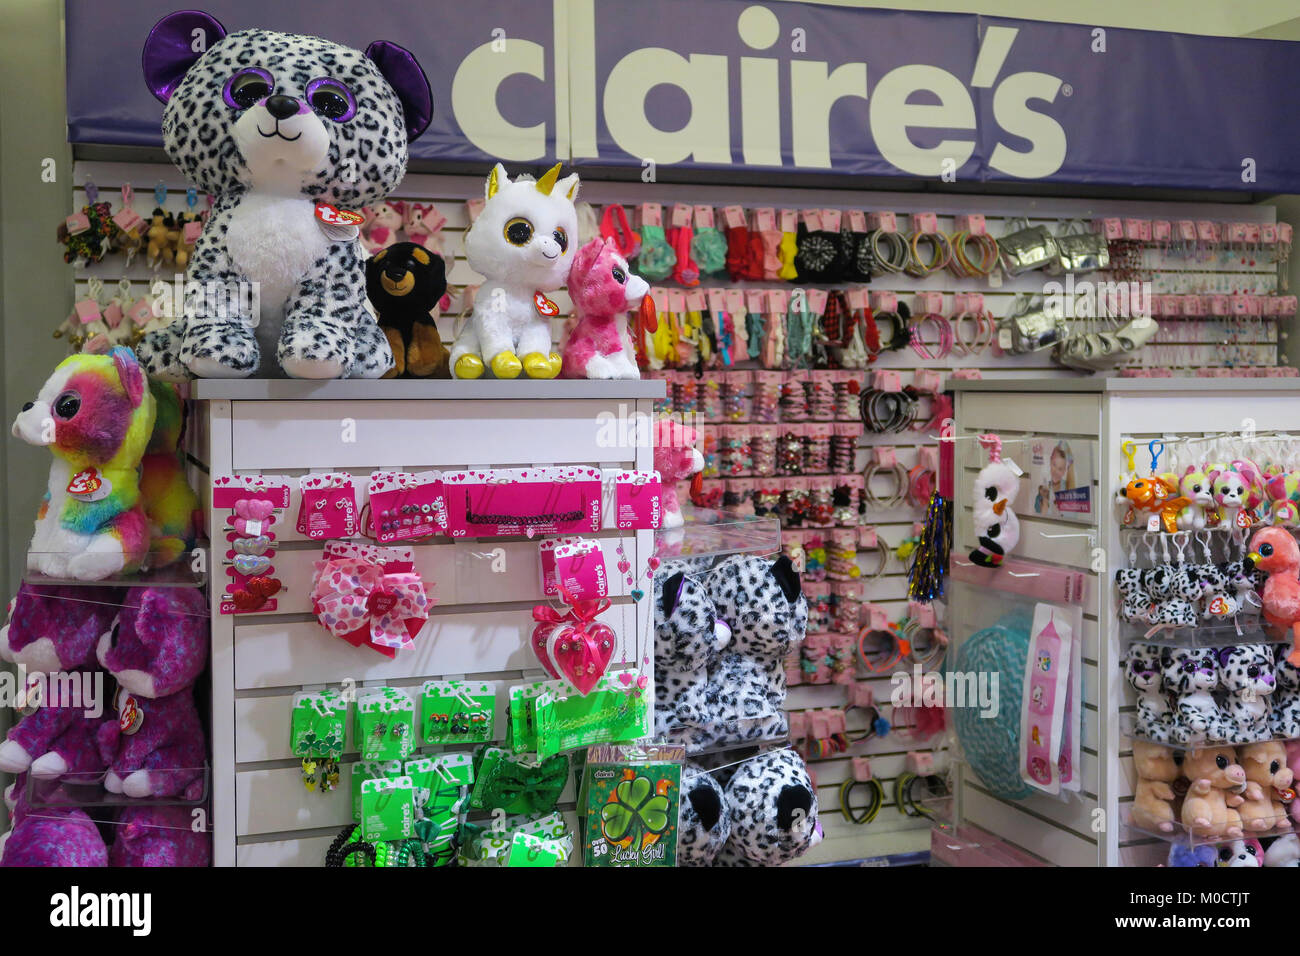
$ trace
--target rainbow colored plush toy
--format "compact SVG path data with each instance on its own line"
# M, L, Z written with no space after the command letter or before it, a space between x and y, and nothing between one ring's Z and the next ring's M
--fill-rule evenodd
M60 363L40 391L36 400L25 405L13 424L13 434L31 444L49 447L53 455L46 496L39 510L28 556L28 569L53 577L92 581L139 569L150 548L150 526L140 500L140 463L155 427L156 402L133 352L119 346L106 355L77 354Z
M144 510L150 526L151 538L149 563L152 568L169 565L193 546L196 538L195 515L199 507L198 497L188 483L179 449L184 419L183 401L175 385L151 379L149 388L155 400L156 416L152 434L141 463L140 488Z

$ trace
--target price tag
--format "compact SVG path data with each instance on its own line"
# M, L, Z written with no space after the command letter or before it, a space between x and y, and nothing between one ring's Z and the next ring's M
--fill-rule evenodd
M707 205L697 205L693 207L694 217L694 223L697 228L713 228L715 224L715 218L714 207Z

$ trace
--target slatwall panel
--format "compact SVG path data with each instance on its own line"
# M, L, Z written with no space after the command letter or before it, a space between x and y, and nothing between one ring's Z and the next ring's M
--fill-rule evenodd
M969 211L985 214L990 234L1001 235L1009 218L1020 217L1055 228L1061 220L1119 215L1167 219L1200 219L1273 222L1273 207L957 195L943 196L843 190L586 182L578 198L594 203L685 202L721 205L890 209L900 213L937 210L941 229L953 232L953 216ZM858 745L843 757L811 762L817 778L827 840L806 858L810 861L866 857L928 848L926 821L905 818L889 805L870 826L853 826L839 813L838 784L848 773L848 756L861 753L878 754L872 768L885 778L886 795L892 800L892 783L906 751L921 746L900 734ZM1208 320L1174 319L1164 322L1160 335L1134 362L1172 367L1220 365L1228 360L1268 365L1278 364L1277 331L1272 319L1248 329L1230 328ZM1204 262L1147 250L1143 267L1161 271L1152 293L1206 291L1268 292L1276 287L1276 267L1265 259L1220 254ZM450 274L453 308L438 321L444 339L450 342L463 288L481 281L464 260L465 198L482 195L483 181L478 177L412 174L394 194L399 198L435 202L447 221L443 248L456 251L456 264ZM185 210L185 181L171 165L83 162L76 164L76 204L83 202L82 185L89 176L116 206L120 184L134 184L137 210L144 216L153 208L152 186L161 180L168 188L167 210ZM992 351L927 363L909 350L883 353L877 367L899 369L906 385L917 367L975 368L986 377L1032 378L1076 374L1054 367L1047 352L1018 356L995 356ZM896 291L904 302L916 291L940 291L950 298L955 292L982 291L994 316L1007 314L1016 293L1041 293L1048 277L1033 273L990 286L986 280L955 279L945 271L920 280L902 274L879 277L869 288ZM906 611L905 567L891 555L884 576L867 582L864 599L885 605L894 620ZM127 272L117 254L77 274L77 289L83 293L88 276L99 276L111 295L123 274L132 279L140 296L154 277L139 256ZM906 507L873 511L867 516L891 548L909 535L920 511ZM915 433L862 437L858 465L864 467L873 444L895 445L901 463L910 468L928 435ZM792 688L788 706L791 710L843 705L844 691L833 687ZM375 467L368 449L350 448L331 466L360 473ZM234 437L240 446L250 441L273 451L275 444L253 427ZM566 293L552 295L563 311L552 325L558 339L571 305ZM1045 431L1062 427L1046 414L1034 424ZM276 465L277 471L301 472L301 459ZM875 553L859 558L865 572L875 571ZM888 680L878 679L877 697L887 699ZM1228 339L1242 345L1232 354L1223 349ZM705 279L703 285L733 285L725 279ZM779 283L755 282L738 285L768 288ZM1009 413L1005 418L1024 427L1024 421ZM881 475L879 491L887 491L887 477ZM325 465L308 456L312 469ZM324 409L325 421L337 412Z
M263 865L319 864L330 839L350 820L350 773L357 749L347 740L340 788L331 794L305 792L287 742L292 695L299 688L354 682L356 686L387 685L416 688L428 678L457 677L499 681L497 739L504 739L509 684L545 677L527 648L532 606L542 601L536 541L521 537L453 541L439 536L413 543L417 566L437 604L414 646L390 659L332 638L315 620L308 605L312 561L321 554L321 543L304 540L293 528L298 505L296 489L277 542L274 567L284 586L275 612L233 616L215 615L220 587L213 587L214 813L218 864ZM639 445L605 448L596 444L596 416L604 412L649 413L654 384L628 383L608 387L607 398L523 402L518 400L207 401L208 460L213 474L275 473L292 477L314 470L349 471L362 480L373 468L452 469L472 464L502 467L539 463L649 468L650 449ZM644 654L652 654L647 606L631 600L621 574L611 573L613 606L602 616L626 644L628 660L635 660L638 634ZM643 568L651 546L651 533L598 532L611 565L617 562L616 546L621 543L638 568ZM341 416L354 420L356 442L339 439ZM227 581L221 562L225 547L216 547L211 558L222 588ZM561 809L573 810L573 786L562 797ZM215 529L225 514L209 515L215 538L225 540ZM459 748L421 747L424 753Z
M1104 759L1099 709L1104 708L1104 683L1100 678L1099 589L1096 582L1083 609L1082 648L1082 731L1080 737L1080 792L1058 797L1039 792L1016 802L992 795L968 766L960 766L959 803L962 818L1050 862L1065 866L1095 866L1100 862L1098 837L1091 827L1101 788L1100 762ZM1004 442L1003 455L1013 460L1023 460L1021 439L1037 434L1053 435L1072 442L1099 440L1102 406L1098 395L959 392L957 396L958 474L953 558L962 559L975 545L971 493L977 472L987 461L987 454L972 437L985 432L997 432ZM1074 522L1027 517L1018 513L1022 534L1014 553L1016 557L1089 571L1091 566L1090 526ZM964 621L961 591L956 592L950 612L955 621L953 636L956 648L978 628ZM1103 485L1093 479L1094 500L1106 501L1098 495ZM1054 534L1075 535L1068 538L1047 538Z
M1211 403L1193 396L1152 396L1141 400L1126 396L1114 398L1110 416L1114 449L1125 439L1133 439L1138 445L1137 463L1141 469L1149 459L1147 443L1171 434L1186 437L1204 437L1228 431L1240 431L1245 418L1255 419L1257 434L1295 430L1295 396L1237 394L1233 396L1216 395ZM1111 699L1117 702L1121 728L1135 719L1135 696L1118 665L1128 651L1129 641L1121 634L1121 621L1112 613L1111 636L1115 663L1107 676ZM1164 862L1168 851L1167 842L1121 826L1118 836L1118 859L1122 866L1152 866ZM1116 799L1120 820L1126 819L1133 799L1136 777L1132 760L1131 742L1122 735L1117 736ZM1116 556L1106 585L1107 599L1113 607L1117 600L1113 584L1114 568L1127 566L1126 539L1115 532L1108 552ZM1135 421L1160 423L1160 431L1135 430L1126 426ZM1111 479L1114 495L1120 490L1118 472ZM1140 415L1157 417L1132 418L1141 408ZM1117 519L1109 523L1118 529ZM1208 444L1198 448L1208 452Z
M1056 230L1063 220L1109 216L1274 222L1274 207L1192 203L1167 203L984 196L919 196L915 194L840 190L590 182L581 186L579 199L595 203L687 202L722 205L886 209L898 212L937 211L941 230L954 233L953 215L965 212L984 213L990 234L1001 236L1009 219L1023 217ZM1277 322L1269 318L1243 330L1210 319L1169 319L1157 340L1131 363L1186 368L1228 364L1225 340L1241 343L1233 355L1234 364L1277 364ZM1202 261L1153 249L1143 252L1142 268L1158 273L1152 294L1211 291L1265 293L1277 289L1276 267L1264 253L1258 256L1223 251ZM410 174L394 194L396 198L435 202L447 221L443 248L456 252L456 264L447 278L454 291L452 310L438 322L444 338L450 342L455 315L460 309L459 290L482 281L464 259L463 234L468 222L463 200L482 195L483 180L476 177ZM147 218L153 207L153 186L160 182L168 187L167 211L184 212L186 181L171 165L79 161L74 170L76 209L84 203L84 185L88 177L99 187L100 198L119 206L121 183L130 182L136 191L135 210ZM1048 277L1034 272L991 286L986 279L957 279L944 270L921 280L903 274L880 276L869 287L899 292L901 298L919 290L945 293L982 291L993 316L1006 316L1016 293L1041 293ZM946 368L979 368L988 373L1020 375L1058 370L1046 352L1023 356L996 356L988 350L977 356L952 356L937 364ZM113 253L100 263L77 272L78 293L85 292L85 279L97 275L112 295L121 277L131 278L140 296L156 277L139 254L127 270L122 255ZM908 369L926 365L911 351L884 354L878 365ZM571 305L566 294L552 296L562 310L552 325L558 339ZM725 277L704 279L703 285L733 285ZM781 285L776 282L737 283L764 288Z

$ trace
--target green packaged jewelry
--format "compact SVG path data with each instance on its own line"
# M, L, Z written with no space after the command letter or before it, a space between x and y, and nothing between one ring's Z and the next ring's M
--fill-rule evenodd
M339 761L343 752L348 704L337 691L327 690L319 692L299 692L294 695L291 713L291 752L302 759L302 780L307 791L328 792L337 786L339 775Z
M421 709L424 744L480 743L494 739L496 710L496 682L456 680L430 680L423 683Z
M624 688L610 675L606 675L586 697L566 692L560 682L553 682L534 702L537 739L536 753L543 757L594 744L635 741L650 736L650 695L636 687Z
M368 779L361 786L361 829L363 838L369 842L399 840L412 837L415 817L415 791L411 779L405 775L394 779Z
M685 748L653 745L603 745L588 748L578 803L585 865L597 867L655 867L676 865L681 772Z
M569 757L562 755L541 761L535 758L514 756L499 747L484 746L474 753L474 785L469 805L476 810L503 810L507 813L535 816L553 811L567 782L569 770Z
M415 715L415 703L412 697L397 688L365 688L358 695L355 713L354 740L359 749L362 761L404 759L414 752L416 738Z
M508 744L511 751L516 754L521 754L535 752L537 748L534 701L552 682L541 681L532 683L512 686L510 690L510 714Z
M460 859L461 865L474 866L540 865L536 861L544 851L554 857L554 865L565 865L573 853L573 834L563 816L556 811L539 817L516 815L488 825L466 823L462 829ZM520 834L524 837L526 862L520 859L510 864L510 855Z
M354 822L360 823L362 819L361 799L362 787L367 780L378 779L394 779L403 775L403 766L401 760L383 761L360 761L352 765L350 777L351 781L351 794L352 818Z

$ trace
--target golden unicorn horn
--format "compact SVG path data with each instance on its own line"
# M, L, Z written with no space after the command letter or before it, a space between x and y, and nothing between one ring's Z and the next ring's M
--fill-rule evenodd
M549 196L553 189L557 181L562 165L558 163L545 173L535 184L537 190L544 195Z

